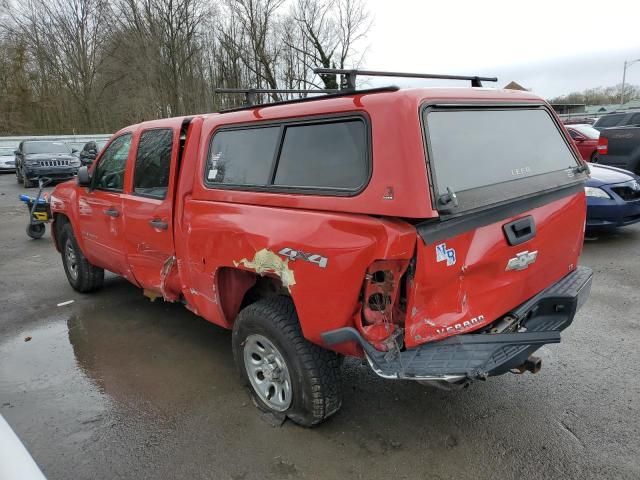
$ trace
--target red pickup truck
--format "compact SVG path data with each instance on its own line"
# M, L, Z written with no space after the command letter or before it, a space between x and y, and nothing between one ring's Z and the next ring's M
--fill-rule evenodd
M340 360L343 355L363 357L379 376L455 386L507 372L538 371L541 361L530 355L544 344L556 343L590 292L591 270L577 266L584 235L586 167L549 105L531 93L477 88L429 88L402 90L391 87L359 91L349 90L321 97L246 107L215 114L157 120L126 127L114 135L89 170L83 166L76 181L58 185L51 197L55 241L71 286L82 293L101 288L105 269L123 276L150 296L184 303L188 310L232 331L233 356L244 381L259 408L309 427L336 413L341 404Z

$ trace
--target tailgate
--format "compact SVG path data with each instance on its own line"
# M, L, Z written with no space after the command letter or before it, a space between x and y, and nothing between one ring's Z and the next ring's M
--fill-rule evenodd
M415 276L408 301L408 315L405 326L407 347L475 330L491 323L568 274L576 268L581 250L586 209L583 188L565 190L567 195L522 213L475 228L469 221L467 231L448 237L448 232L466 228L463 223L436 230L429 226L419 227L421 238L418 244ZM518 221L534 223L535 235L523 243L510 245L504 226L518 225Z

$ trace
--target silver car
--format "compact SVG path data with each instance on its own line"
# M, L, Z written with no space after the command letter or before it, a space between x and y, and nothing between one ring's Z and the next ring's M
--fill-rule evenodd
M15 172L15 156L14 152L15 148L6 147L4 146L0 146L0 172Z

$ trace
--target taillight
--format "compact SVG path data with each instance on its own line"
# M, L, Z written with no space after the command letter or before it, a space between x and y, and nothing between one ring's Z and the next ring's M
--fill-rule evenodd
M608 138L606 137L600 136L598 141L597 150L598 154L603 155L607 155L608 153Z
M362 294L361 322L356 322L358 329L367 340L380 350L388 350L389 342L393 342L396 332L404 322L404 303L401 298L401 280L409 264L409 260L380 260L371 264L366 273Z

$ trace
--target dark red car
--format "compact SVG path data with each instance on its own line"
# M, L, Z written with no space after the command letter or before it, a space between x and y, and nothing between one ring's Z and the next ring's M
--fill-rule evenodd
M600 132L588 124L572 124L570 125L565 125L570 135L574 141L581 156L586 161L593 161L597 152L597 148Z
M233 332L231 342L240 375L260 408L310 427L335 413L341 405L340 354L363 358L380 377L462 386L473 380L510 372L539 371L540 360L530 355L545 344L556 343L590 293L591 270L578 264L583 242L587 168L549 104L531 93L479 88L478 77L472 77L473 88L432 88L401 90L396 87L343 91L328 96L240 108L215 114L157 120L129 126L116 133L90 168L81 167L76 181L58 185L51 197L55 242L72 288L85 293L101 288L105 269L123 276L150 296L183 303L194 313Z

